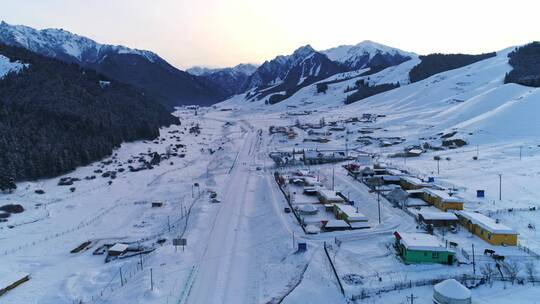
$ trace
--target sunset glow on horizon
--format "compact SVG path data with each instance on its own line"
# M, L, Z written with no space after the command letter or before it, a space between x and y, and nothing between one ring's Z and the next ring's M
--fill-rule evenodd
M333 1L305 0L288 1L222 0L189 1L185 0L159 0L155 1L127 0L60 1L56 0L4 0L0 19L12 24L20 24L38 28L61 28L95 40L100 43L119 44L134 48L152 50L182 70L195 65L218 67L231 66L241 63L260 63L280 55L289 54L301 45L310 44L316 49L321 50L344 44L356 44L366 39L420 54L436 52L480 53L494 51L540 39L536 22L540 4L535 1L455 1L364 1L342 0Z

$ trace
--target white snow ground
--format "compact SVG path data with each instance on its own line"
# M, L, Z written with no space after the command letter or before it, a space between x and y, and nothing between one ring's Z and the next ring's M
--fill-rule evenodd
M13 303L164 303L276 303L283 299L283 303L348 303L339 288L323 249L326 240L340 277L348 275L359 279L344 286L347 297L402 282L472 273L471 266L405 265L392 252L393 231L417 231L413 217L382 199L380 225L376 195L335 165L335 187L359 204L359 211L368 216L371 229L305 235L291 215L283 212L285 202L272 177L274 169L268 156L269 151L309 148L342 149L348 139L348 148L378 153L381 159L422 176L434 176L437 183L456 187L467 202L465 209L487 213L520 232L520 244L540 253L535 227L540 223L536 212L509 210L539 205L540 193L535 186L540 182L537 110L538 89L503 83L504 74L510 69L507 60L508 49L489 59L408 85L407 73L414 61L370 75L369 81L380 83L400 81L400 88L345 106L343 90L354 83L358 77L329 85L328 94L316 94L314 86L304 88L283 102L269 107L259 102L246 103L240 95L218 105L216 109L201 109L198 116L187 110L178 112L183 125L162 130L162 141L124 144L116 151L118 162L125 163L132 156L149 150L164 152L167 145L178 143L168 131L182 131L197 121L202 127L202 135L182 134L180 142L186 145L186 157L167 160L152 170L120 173L110 186L104 177L75 183L75 193L56 185L58 178L20 183L15 193L0 195L0 204L21 203L26 212L12 215L7 223L0 223L0 269L10 273L30 273L31 280L2 296L0 302ZM293 141L280 134L268 135L269 125L293 125L296 119L302 122L332 121L360 116L364 113L381 114L375 123L347 124L347 132L332 132L329 144L305 143L306 132L295 129L299 134ZM535 303L539 291L530 284L518 285L496 283L472 290L476 302L507 303L518 298L520 303ZM104 257L91 254L100 243L114 241L137 241L156 250L144 258L142 271L137 257L104 263ZM464 148L426 153L417 158L388 158L389 154L424 141L440 145L440 133L454 131L469 143ZM431 285L380 294L357 302L362 303L405 303L407 294L414 293L416 303L431 303ZM478 252L491 247L463 230L454 235L435 233L441 239L459 242L459 259L473 244ZM373 137L402 137L406 142L389 147L362 146L355 140L367 126ZM509 247L496 247L497 251L520 264L524 275L524 262L537 261L524 251ZM328 187L331 180L332 165L313 166ZM102 165L98 162L66 175L79 177L90 175ZM74 255L68 252L86 240L99 242L86 251ZM186 237L189 243L184 250L172 246L171 237ZM308 252L296 254L294 245L301 241L307 243ZM503 198L498 200L498 174L503 174ZM210 203L207 190L215 190L221 203ZM486 198L478 200L475 196L477 189L486 189ZM489 257L478 256L478 267L491 262ZM164 208L151 208L149 202L164 201ZM434 155L442 156L438 174ZM310 109L310 115L288 115ZM168 239L164 245L154 244L160 238ZM45 195L34 194L35 189L45 189ZM191 205L191 211L186 221L185 212ZM125 280L120 282L120 266ZM232 111L218 111L224 108L236 108ZM111 169L118 165L114 163L104 167Z

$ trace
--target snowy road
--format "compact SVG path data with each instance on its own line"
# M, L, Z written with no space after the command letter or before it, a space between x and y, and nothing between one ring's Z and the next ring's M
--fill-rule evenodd
M200 261L197 275L188 299L187 303L231 303L234 297L234 302L247 303L241 299L245 294L245 289L247 277L245 273L249 256L245 255L239 256L234 253L242 242L238 240L241 235L242 222L246 220L242 215L242 211L246 202L249 190L248 185L252 176L249 171L251 163L255 160L256 154L254 150L258 139L257 132L248 132L238 156L237 160L223 193L222 201L219 212L215 218L210 236Z

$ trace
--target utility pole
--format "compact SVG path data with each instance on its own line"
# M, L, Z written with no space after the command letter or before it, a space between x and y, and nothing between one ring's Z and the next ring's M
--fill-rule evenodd
M123 280L122 269L120 266L119 271L121 283L122 288L123 287L123 283L124 281Z
M471 244L472 248L472 256L473 260L472 264L473 268L473 273L475 276L476 271L475 273L475 255L474 248L474 244Z
M502 174L499 174L499 199L501 202L502 198Z
M332 190L335 190L335 167L333 164L332 169Z
M440 162L440 158L437 158L437 173L439 176L440 172L440 168L439 164Z
M170 225L170 216L167 216L168 230L169 233L171 228Z
M153 292L153 270L154 269L150 268L150 273L151 285L151 289Z
M409 300L410 302L410 304L414 304L414 300L418 298L417 296L416 298L412 292L411 295L406 297L408 302Z
M381 222L381 217L380 200L380 192L378 188L378 186L376 186L377 197L378 207L378 221L380 225Z

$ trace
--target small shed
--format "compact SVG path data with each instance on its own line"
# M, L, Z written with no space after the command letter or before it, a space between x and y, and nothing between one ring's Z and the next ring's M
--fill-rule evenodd
M441 304L468 304L472 303L471 296L471 291L460 283L454 279L448 279L434 285L433 298L434 303Z
M325 204L336 203L344 203L345 201L342 197L338 195L336 191L325 189L319 189L318 194L319 199L321 203Z
M431 224L435 227L447 227L457 225L458 221L457 217L454 213L446 212L422 211L418 212L418 220L423 223L427 225Z
M338 205L339 204L334 204L334 215L335 215L337 219L344 220L349 223L356 222L367 222L368 218L363 214L359 212L356 208L351 205L342 204Z
M121 243L116 243L108 249L108 255L111 256L119 256L123 254L127 251L129 245Z

